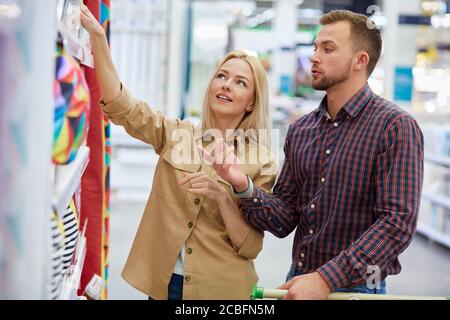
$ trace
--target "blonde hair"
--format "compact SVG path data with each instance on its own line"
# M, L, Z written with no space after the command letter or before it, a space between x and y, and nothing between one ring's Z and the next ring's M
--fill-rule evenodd
M346 21L350 23L351 27L351 34L353 38L353 49L357 51L361 50L366 51L369 56L369 62L367 66L367 76L370 76L374 69L380 57L382 48L382 41L379 28L371 19L364 15L355 13L347 10L333 10L321 17L320 22L321 25L326 25L341 21Z
M265 70L258 58L243 50L235 50L227 54L218 65L210 80L205 93L203 102L202 123L203 130L211 129L214 128L214 118L210 108L209 93L212 83L221 67L229 60L236 58L244 60L251 68L254 80L255 97L254 107L252 111L246 113L236 129L241 129L245 130L250 129L255 129L258 136L256 138L260 141L268 145L270 144L269 134L270 130L269 104L268 99L268 83ZM262 131L259 129L267 129L267 136L261 138Z

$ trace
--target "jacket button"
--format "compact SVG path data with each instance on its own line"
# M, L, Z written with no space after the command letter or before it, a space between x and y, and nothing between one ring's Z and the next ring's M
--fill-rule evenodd
M185 281L190 281L191 279L192 278L188 275L186 276L185 277Z
M194 202L196 205L200 204L200 199L199 198L195 198L194 201Z
M191 249L193 248L189 248L185 251L189 254L191 254L193 250Z
M188 227L191 228L193 227L193 222L191 221L188 222Z

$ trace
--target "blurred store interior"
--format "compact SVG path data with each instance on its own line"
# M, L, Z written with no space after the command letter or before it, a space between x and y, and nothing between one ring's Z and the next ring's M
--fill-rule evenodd
M189 119L197 123L200 119L204 90L216 65L226 52L239 48L254 52L264 64L269 78L270 110L274 130L272 148L281 166L283 162L283 143L287 128L292 121L316 108L325 93L312 90L310 69L313 40L320 28L319 17L333 9L347 9L370 16L381 27L383 40L383 55L368 82L375 93L393 101L412 114L418 120L425 137L425 175L417 233L412 243L400 257L402 273L387 278L389 294L450 296L450 0L287 0L269 1L247 0L111 0L108 7L110 14L110 44L114 62L123 82L132 93L169 117ZM107 263L108 299L148 299L145 295L130 286L120 277L151 188L153 175L158 157L150 146L128 136L121 127L110 125L109 219ZM1 209L14 207L9 202L20 203L23 194L33 193L32 199L23 200L21 210L46 210L54 193L52 182L34 192L33 181L44 179L55 166L45 160L50 150L36 151L32 144L29 150L38 152L34 160L39 166L23 173L14 187L0 189L16 196L0 200ZM290 266L293 234L281 240L266 232L262 253L255 260L260 286L276 288L283 283ZM0 297L49 299L48 292L41 287L47 276L40 275L35 282L26 284L25 280L5 281L15 274L8 266L11 249L10 236L0 236L0 284ZM24 248L25 261L17 257L17 267L26 261L36 266L35 273L44 274L45 256ZM48 11L38 6L34 11L36 24L53 31ZM0 139L0 178L11 177L1 166L10 144ZM52 136L52 129L35 123L30 126L39 132L38 141ZM0 31L4 33L8 26L2 16L2 7L17 1L0 0ZM51 60L39 66L39 75L53 75ZM37 33L29 38L38 37L50 47L46 54L52 55L54 40ZM52 118L52 110L34 110L28 116ZM8 230L10 221L5 210L0 216L0 230ZM37 228L42 222L28 213L22 217ZM21 84L25 88L39 82L39 77L29 79ZM47 237L36 235L36 245L45 246ZM0 79L0 93L9 90L4 79ZM15 109L9 116L25 116L26 112ZM39 89L29 91L33 99L40 99ZM0 69L8 63L0 59ZM31 40L30 49L39 46ZM17 159L10 156L9 161L13 162ZM27 102L17 98L22 105ZM53 7L58 2L51 0Z

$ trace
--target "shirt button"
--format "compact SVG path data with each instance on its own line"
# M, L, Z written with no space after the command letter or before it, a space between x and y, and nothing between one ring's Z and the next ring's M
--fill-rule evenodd
M302 265L302 262L298 262L298 266L301 267L302 267L303 263Z
M315 204L311 204L312 205L310 206L313 210L315 208Z
M322 183L325 182L325 178L322 178L321 181Z
M193 250L191 249L193 248L189 248L185 251L189 254L191 254Z
M331 152L332 151L328 149L327 151L326 149L326 154L330 154Z
M253 200L254 203L257 203L258 201L257 197L256 199L255 197Z
M311 228L309 231L309 234L313 234L314 232Z
M193 222L191 221L188 222L188 227L191 228L193 227Z
M334 122L333 126L334 124L334 127L338 127L339 123L338 125L338 122Z
M191 280L191 276L187 275L186 277L185 275L185 281L190 281Z
M194 201L194 202L196 205L200 204L200 199L199 198L195 198Z
M300 254L301 258L304 258L305 254L303 253Z

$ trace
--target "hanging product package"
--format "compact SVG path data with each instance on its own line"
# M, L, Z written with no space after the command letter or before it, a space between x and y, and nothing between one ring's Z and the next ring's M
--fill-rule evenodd
M55 101L55 122L52 155L53 162L56 164L67 164L74 160L78 150L84 143L86 139L89 124L90 108L90 95L84 73L77 61L62 50L59 50L56 59L56 70L54 87Z

